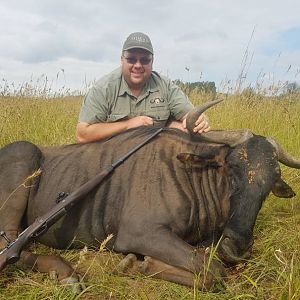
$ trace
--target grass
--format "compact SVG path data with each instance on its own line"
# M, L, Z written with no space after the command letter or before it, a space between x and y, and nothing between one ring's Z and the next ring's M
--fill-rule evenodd
M247 264L241 265L229 271L229 278L226 284L226 288L218 293L205 293L189 288L143 276L122 277L113 275L112 271L120 259L120 255L108 252L103 249L96 251L60 251L42 246L33 246L34 250L43 253L60 253L82 272L87 288L83 294L75 296L64 286L59 285L44 274L29 272L16 266L8 266L0 277L0 299L191 299L217 300L230 299L269 299L296 300L300 299L300 199L298 195L292 199L279 199L270 194L258 216L254 232L255 240L252 257ZM0 97L0 146L19 140L27 140L40 145L57 145L75 142L75 129L82 98L69 96L53 99L42 99L18 97ZM292 155L300 157L300 101L288 97L279 99L239 94L241 95L217 95L218 98L223 98L224 102L211 109L207 113L214 128L248 128L257 134L274 136ZM292 186L296 193L300 196L300 171L282 166L283 178ZM212 97L211 95L202 95L192 94L191 99L196 104Z

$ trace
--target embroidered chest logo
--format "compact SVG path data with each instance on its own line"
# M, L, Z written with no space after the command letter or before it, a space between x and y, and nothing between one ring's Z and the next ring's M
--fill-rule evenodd
M155 99L151 99L150 102L151 104L155 104L153 103L157 104L165 102L165 100L160 98L153 98Z

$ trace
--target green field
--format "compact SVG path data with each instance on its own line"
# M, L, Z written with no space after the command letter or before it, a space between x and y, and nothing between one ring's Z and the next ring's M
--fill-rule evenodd
M258 217L254 232L255 240L252 258L247 263L229 271L229 276L225 289L217 293L202 293L197 290L142 276L122 277L111 274L121 256L102 250L96 251L59 251L41 246L34 246L35 251L43 253L59 253L69 260L82 272L87 288L82 294L75 296L64 286L59 285L44 274L28 272L21 267L9 266L0 275L0 299L223 299L286 299L300 300L300 171L282 166L283 177L298 195L292 199L280 199L270 195L267 199ZM57 145L75 142L75 130L82 97L65 97L54 99L41 99L2 97L0 101L0 146L19 140L27 140L40 145ZM231 129L236 128L249 128L255 133L276 138L292 155L300 157L300 101L286 97L279 99L272 99L265 97L246 97L242 95L228 96L218 94L218 98L224 98L224 102L206 112L213 128ZM202 102L205 96L195 94L190 97L195 104Z

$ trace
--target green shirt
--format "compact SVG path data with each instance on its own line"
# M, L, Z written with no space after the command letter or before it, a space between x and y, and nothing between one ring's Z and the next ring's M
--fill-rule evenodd
M78 122L85 122L91 124L101 122L112 122L141 115L152 117L156 121L165 121L171 116L178 121L194 107L179 87L174 84L168 78L164 77L153 71L149 79L145 85L140 96L136 97L132 94L122 74L120 67L109 74L97 81L85 97L82 104Z

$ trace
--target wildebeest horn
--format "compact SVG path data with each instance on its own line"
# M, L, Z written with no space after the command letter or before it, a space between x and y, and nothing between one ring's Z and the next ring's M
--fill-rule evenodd
M210 101L206 102L200 106L196 106L194 109L189 112L187 118L186 122L187 128L190 133L192 133L195 126L195 123L199 116L209 108L217 104L223 100L213 100L215 101Z
M245 141L253 136L252 132L248 129L236 130L212 130L208 132L199 134L200 133L194 133L193 130L195 126L196 121L201 114L209 108L217 104L223 100L215 100L207 102L200 106L195 107L194 109L189 112L186 121L187 128L192 138L196 139L200 141L213 142L211 143L225 144L229 145L233 147Z
M300 169L300 160L294 157L285 150L274 138L270 137L266 137L266 138L275 148L278 156L278 160L285 165L293 168Z

